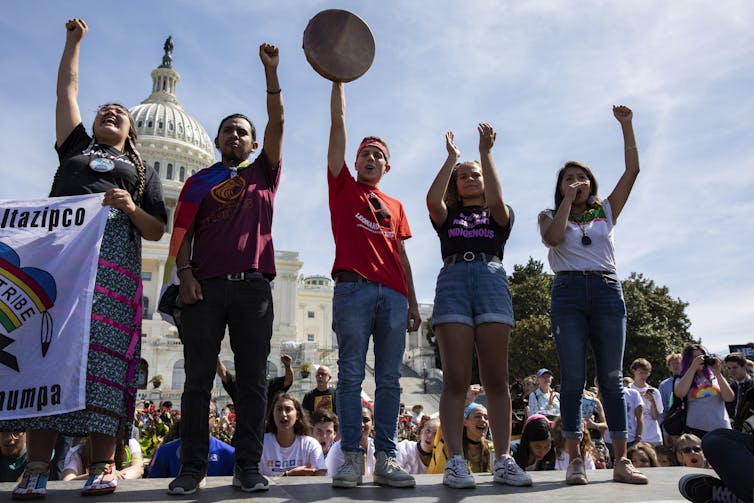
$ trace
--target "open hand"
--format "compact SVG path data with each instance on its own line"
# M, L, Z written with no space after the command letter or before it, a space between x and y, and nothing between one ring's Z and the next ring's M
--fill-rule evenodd
M448 152L448 156L452 158L454 157L456 160L460 158L460 151L454 143L454 134L452 131L448 131L445 136L446 142L446 148Z
M480 152L487 152L491 150L493 146L496 139L496 134L493 128L490 124L486 123L480 123L478 127L479 135L480 136L479 143L479 148Z

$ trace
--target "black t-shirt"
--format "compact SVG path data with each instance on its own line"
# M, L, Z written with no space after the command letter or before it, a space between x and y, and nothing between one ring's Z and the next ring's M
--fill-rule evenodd
M324 391L314 388L314 389L306 393L302 401L302 407L311 413L320 408L324 408L330 410L336 414L335 395L334 389L330 388Z
M489 209L478 206L465 206L467 207L449 208L446 220L439 227L432 223L440 239L441 245L441 254L443 258L468 251L496 256L503 260L504 248L514 222L514 213L511 207L507 205L510 215L510 219L507 227L503 228L491 217Z
M111 146L95 144L90 148L95 154L84 154L92 139L87 133L83 125L79 123L61 146L55 146L60 162L50 194L51 197L103 193L112 188L120 188L128 191L135 200L137 191L138 178L136 168L124 153ZM151 166L145 165L145 190L139 205L145 212L167 221L167 214L163 198L161 183L157 174ZM89 165L92 158L97 158L96 152L103 153L114 162L114 169L107 172L95 172Z

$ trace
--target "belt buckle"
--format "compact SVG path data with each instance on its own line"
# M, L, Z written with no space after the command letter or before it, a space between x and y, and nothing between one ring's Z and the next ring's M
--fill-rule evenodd
M465 252L464 252L462 257L464 261L469 262L471 262L475 260L476 256L474 252L469 251Z
M243 281L245 278L245 272L235 272L237 273L226 274L226 279L230 281Z

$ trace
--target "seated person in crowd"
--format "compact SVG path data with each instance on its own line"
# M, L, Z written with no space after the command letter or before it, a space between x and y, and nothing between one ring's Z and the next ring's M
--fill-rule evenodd
M311 415L312 431L312 435L319 443L322 449L323 454L326 459L331 447L338 437L338 417L331 411L323 408L317 410Z
M15 482L19 480L27 463L27 457L26 432L0 432L0 482Z
M115 452L116 475L119 479L140 479L144 474L144 463L140 445L137 439L133 438L129 436L128 440L119 440ZM84 437L70 449L66 457L62 473L62 480L83 480L88 478L91 461L88 437Z
M560 394L552 388L553 375L550 369L542 368L537 371L536 375L538 386L533 393L529 394L529 415L541 414L551 418L556 417L560 415Z
M304 411L299 401L291 395L284 393L280 393L273 399L271 411L267 421L267 432L264 436L262 455L260 461L260 474L267 476L305 476L324 475L326 471L325 460L321 447L317 440L310 436L312 428Z
M693 474L682 477L679 482L679 490L684 497L693 502L735 502L752 503L754 499L754 480L751 469L754 464L754 435L724 428L720 428L709 432L702 440L702 448L711 466L720 478L716 478L705 474Z
M374 470L375 462L375 450L373 438L372 439L374 425L373 418L373 413L371 404L363 402L362 413L362 434L360 442L360 446L363 450L364 457L362 463L362 475L372 475ZM332 446L326 459L327 475L331 477L335 475L343 464L344 457L340 441L336 441Z
M520 442L511 444L511 454L520 467L528 471L554 470L557 455L552 438L552 424L546 416L539 414L534 414L527 418L524 425Z
M702 442L700 438L693 434L685 433L680 436L676 444L676 459L681 466L700 468L709 468L706 458L702 449Z
M658 462L658 466L663 467L677 466L678 464L672 447L662 445L660 446L656 446L654 447Z
M627 456L631 461L635 468L657 467L660 466L658 461L656 452L652 444L645 442L638 442L627 450Z
M181 439L179 438L167 442L170 433L166 436L165 441L155 452L151 461L147 478L172 478L178 475L181 465L180 455ZM235 456L234 448L230 445L217 439L210 434L207 472L207 476L232 476ZM213 431L218 420L216 400L212 399L209 406L209 432ZM178 428L170 432L177 432Z
M555 470L567 470L570 462L570 458L566 449L565 440L562 435L562 427L561 418L557 417L553 422L552 433L553 443L556 453ZM583 462L585 470L595 470L596 466L594 460L594 448L589 431L584 423L582 425L582 436L579 447L583 458Z
M434 441L437 431L440 425L440 418L429 419L419 426L419 441L414 441L406 439L397 444L396 457L397 463L405 469L409 474L420 474L427 473L427 468L431 460Z
M462 444L463 456L469 467L470 473L491 473L491 452L492 442L487 439L487 435L489 428L488 416L486 407L473 401L465 407L464 414ZM448 450L444 440L441 426L436 435L432 457L426 473L443 473L446 462L449 458Z

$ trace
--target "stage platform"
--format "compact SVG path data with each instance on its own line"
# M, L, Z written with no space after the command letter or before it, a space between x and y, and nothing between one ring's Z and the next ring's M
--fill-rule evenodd
M49 482L46 501L88 503L101 502L171 502L190 501L213 502L239 502L251 500L262 503L283 503L325 501L357 501L363 503L389 501L424 503L458 502L471 503L506 502L588 502L611 503L636 502L680 502L687 501L678 493L677 482L686 473L706 473L714 476L714 471L675 467L671 468L653 468L644 470L650 481L649 485L637 486L616 483L611 480L612 470L600 470L587 472L591 483L586 486L567 486L563 481L565 473L561 471L533 472L533 487L517 488L492 483L492 475L476 474L477 488L469 490L455 490L443 487L441 475L417 475L417 487L409 489L384 488L373 484L371 477L365 477L365 484L353 489L333 489L329 477L295 477L271 479L270 491L248 494L232 488L230 477L212 477L207 479L207 486L191 496L172 496L165 493L169 479L147 479L123 481L115 494L105 496L81 498L79 493L84 481ZM4 494L0 499L10 501L11 483L1 483L0 489Z

